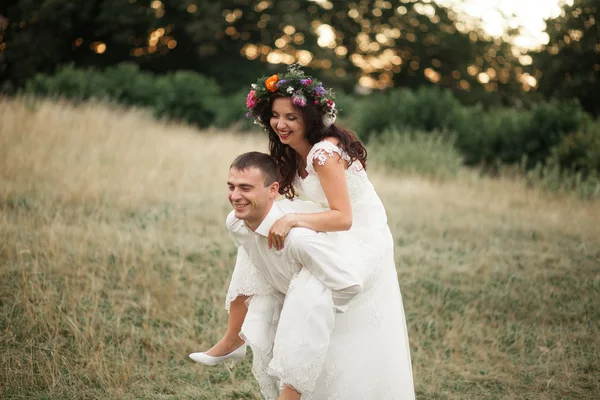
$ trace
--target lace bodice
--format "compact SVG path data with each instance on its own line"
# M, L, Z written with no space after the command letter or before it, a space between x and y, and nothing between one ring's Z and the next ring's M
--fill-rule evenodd
M318 203L322 206L328 208L329 206L327 199L320 183L318 175L314 168L314 163L322 165L336 153L345 161L350 162L350 158L346 152L330 141L324 140L315 144L307 156L306 167L308 174L304 179L297 175L293 184L298 191L308 197L314 202ZM354 205L362 202L376 195L375 191L367 176L366 172L359 161L355 160L346 170L347 183L351 202Z

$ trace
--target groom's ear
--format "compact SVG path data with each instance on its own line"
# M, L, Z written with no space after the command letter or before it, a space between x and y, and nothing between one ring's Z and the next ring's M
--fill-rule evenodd
M279 189L280 185L278 181L275 181L270 185L269 190L270 194L273 195L274 199L279 193Z

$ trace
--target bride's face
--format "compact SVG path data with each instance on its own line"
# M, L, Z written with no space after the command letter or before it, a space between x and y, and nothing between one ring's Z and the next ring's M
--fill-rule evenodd
M274 100L272 107L272 115L270 120L270 124L272 128L276 133L282 143L295 147L295 144L299 144L306 140L305 133L305 124L300 111L293 103L291 98L287 97L281 97Z

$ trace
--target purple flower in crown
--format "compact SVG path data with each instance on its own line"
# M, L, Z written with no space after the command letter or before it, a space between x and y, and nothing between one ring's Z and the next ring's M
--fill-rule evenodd
M304 78L306 79L301 79L300 81L303 86L308 86L312 83L312 79L310 78Z
M299 91L297 91L292 97L293 104L300 107L305 107L307 103L306 97Z
M327 91L326 90L322 85L322 83L319 83L315 88L315 93L320 96L321 96L325 95Z
M276 85L278 88L287 83L289 81L285 79L283 79L278 81L277 81Z

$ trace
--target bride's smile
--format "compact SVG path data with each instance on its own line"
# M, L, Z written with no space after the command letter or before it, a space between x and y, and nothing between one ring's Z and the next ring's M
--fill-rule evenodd
M294 106L292 100L289 98L284 97L273 100L272 115L270 120L270 124L272 128L277 134L281 142L294 147L301 142L306 140L305 135L305 125L300 111Z

